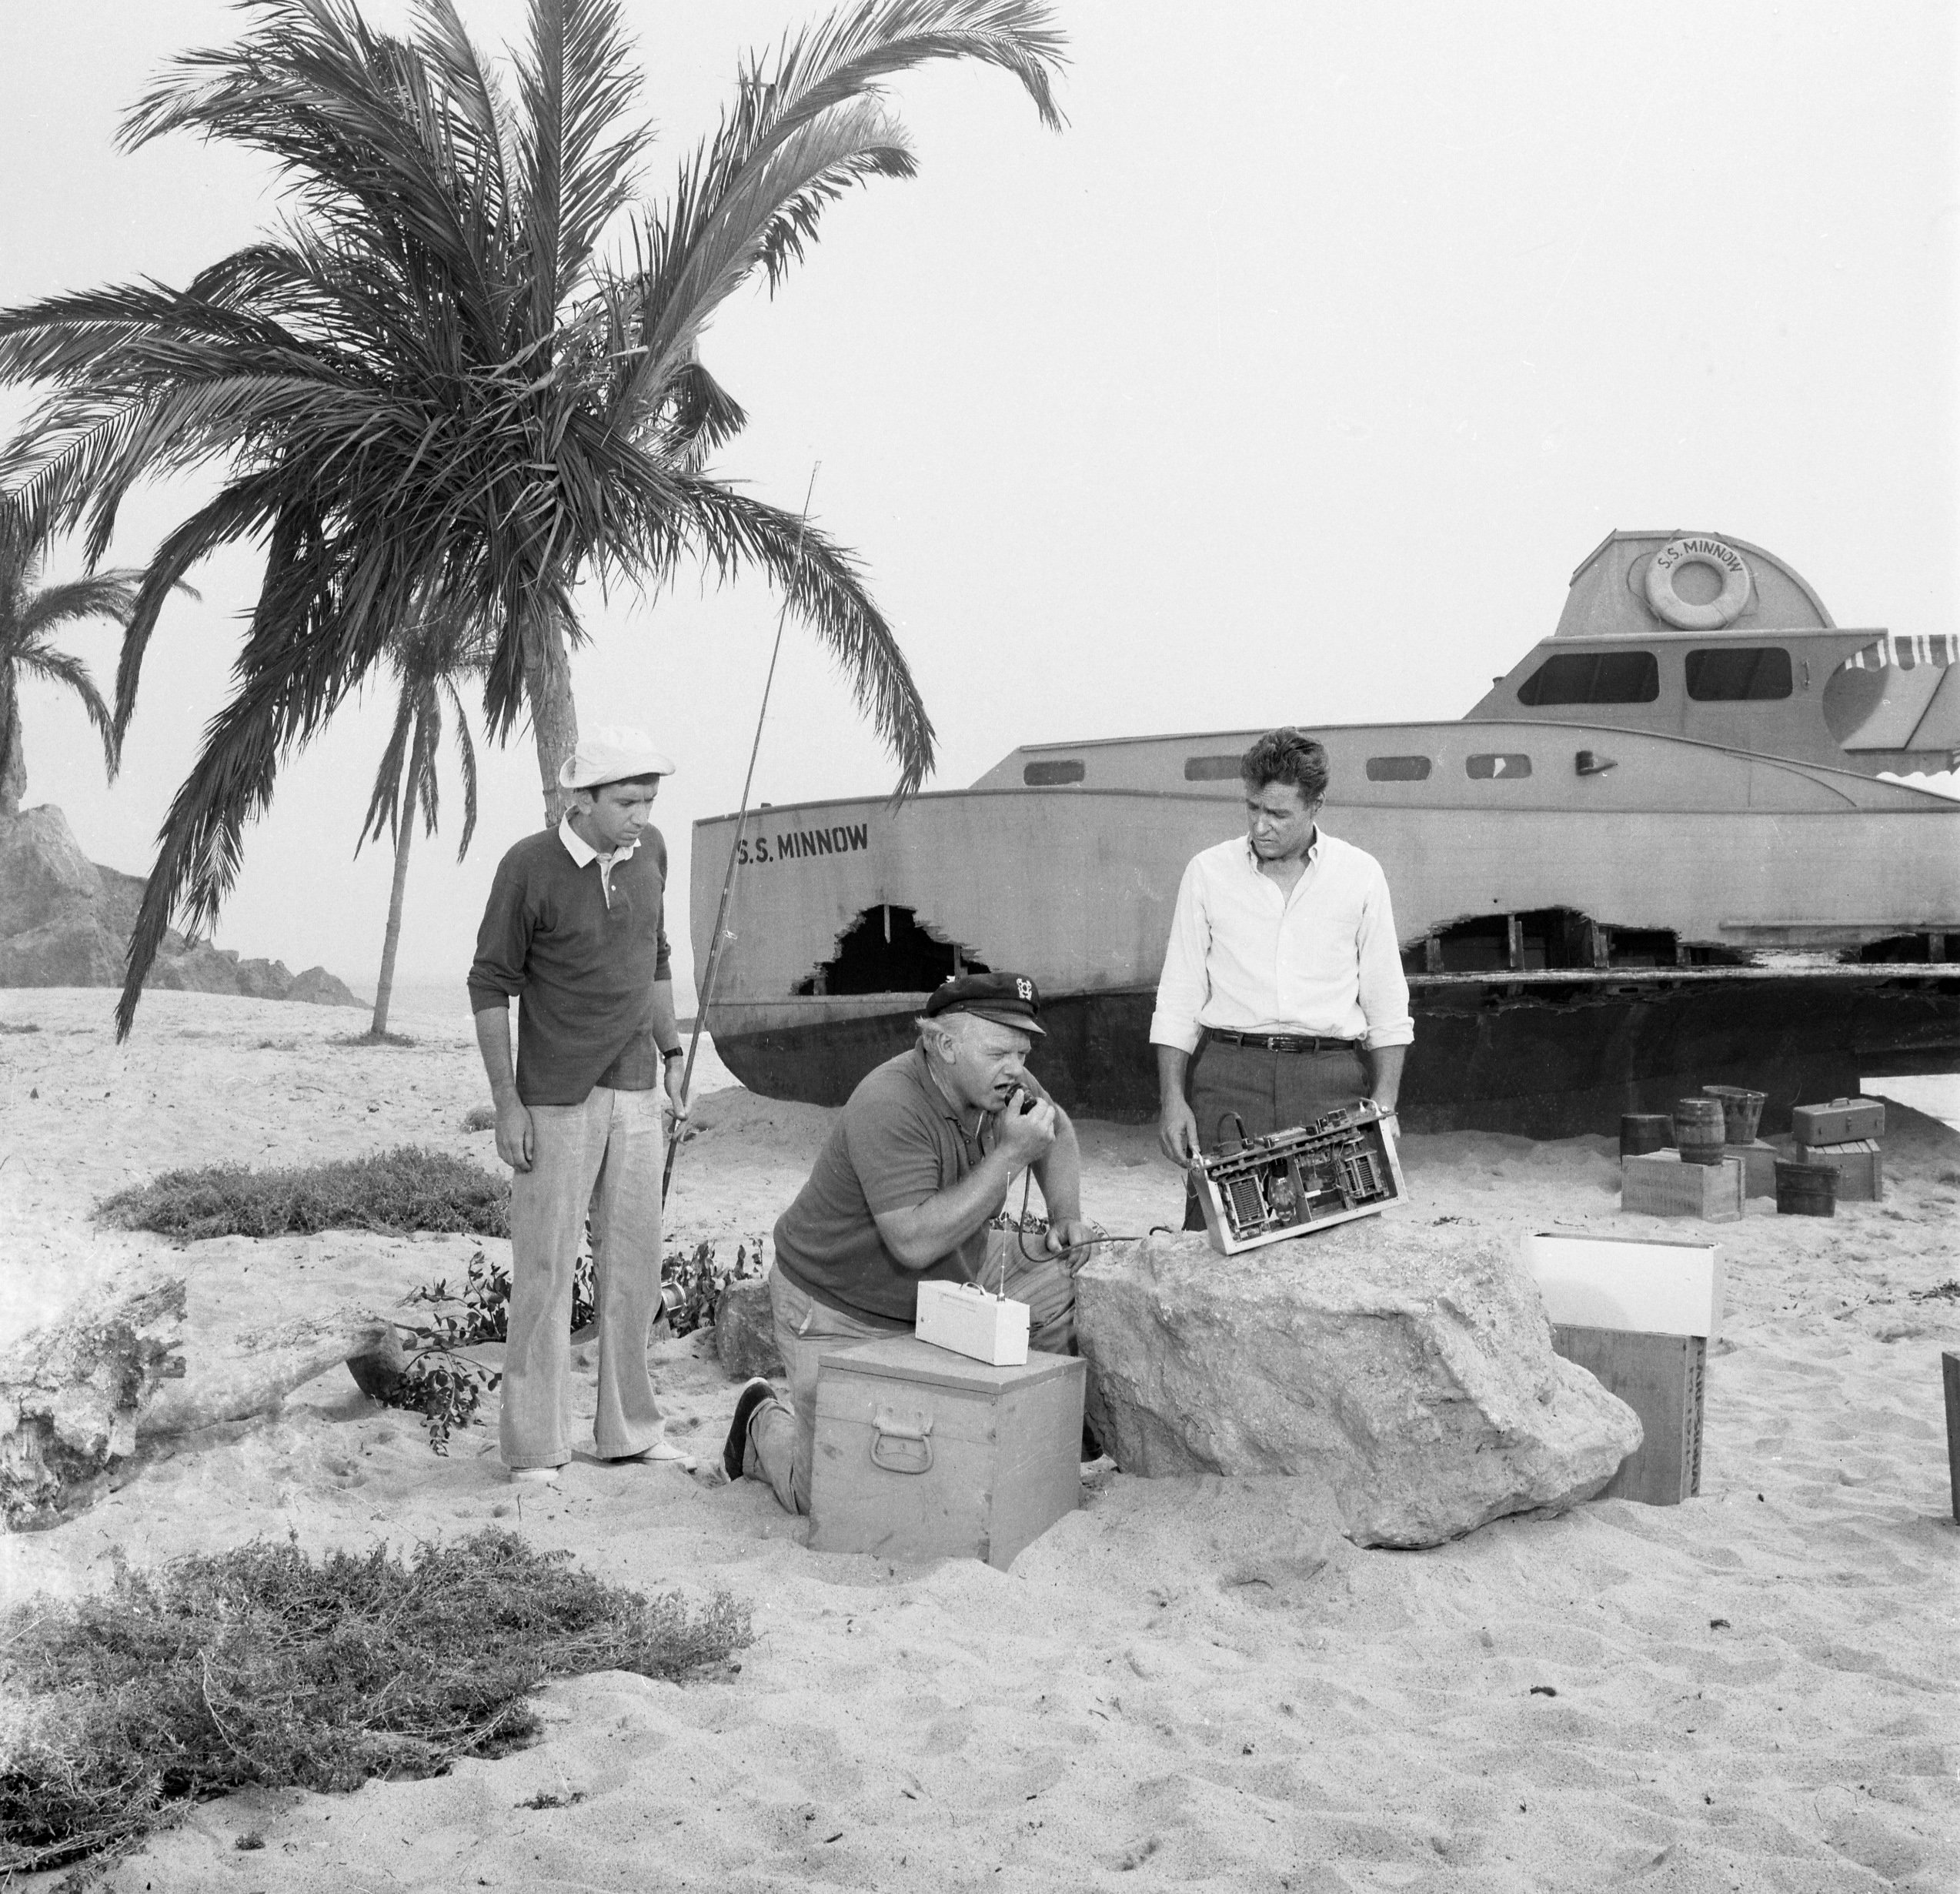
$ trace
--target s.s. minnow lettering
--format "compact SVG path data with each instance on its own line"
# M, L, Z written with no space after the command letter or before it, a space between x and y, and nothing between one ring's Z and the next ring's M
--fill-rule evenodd
M741 865L766 865L780 861L861 851L868 847L868 824L853 823L813 830L793 830L743 839L738 845L737 860Z

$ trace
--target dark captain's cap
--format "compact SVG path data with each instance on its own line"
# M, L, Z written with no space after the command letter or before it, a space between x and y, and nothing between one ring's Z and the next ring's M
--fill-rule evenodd
M1046 1036L1038 1021L1039 995L1035 983L1028 977L1010 973L985 973L962 975L944 981L927 999L924 1012L929 1018L948 1012L963 1011L1034 1036Z

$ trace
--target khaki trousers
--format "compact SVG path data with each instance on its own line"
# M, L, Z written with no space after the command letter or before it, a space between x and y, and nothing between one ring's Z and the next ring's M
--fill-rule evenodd
M663 1158L660 1092L599 1087L579 1105L531 1107L534 1157L529 1171L513 1174L511 1201L513 1278L499 1426L503 1461L510 1468L561 1466L572 1456L569 1324L574 1270L589 1211L592 1219L598 1318L598 1402L594 1423L595 1450L601 1458L626 1458L656 1443L662 1423L646 1358L649 1331L659 1308L661 1264L660 1191Z

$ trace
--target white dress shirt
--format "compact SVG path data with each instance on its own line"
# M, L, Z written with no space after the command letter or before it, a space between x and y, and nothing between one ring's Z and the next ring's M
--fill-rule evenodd
M1260 871L1249 840L1242 837L1202 851L1190 861L1180 884L1149 1036L1153 1043L1194 1051L1201 1027L1254 1034L1273 1033L1363 1040L1370 1048L1411 1044L1414 1033L1386 879L1378 863L1365 852L1318 829L1301 877L1289 893Z
M612 852L603 854L584 840L571 824L569 811L562 819L558 831L559 839L576 864L581 867L596 861L600 869L603 894L608 910L611 906L610 874L615 866L631 857L637 850L641 837L636 835L630 843Z

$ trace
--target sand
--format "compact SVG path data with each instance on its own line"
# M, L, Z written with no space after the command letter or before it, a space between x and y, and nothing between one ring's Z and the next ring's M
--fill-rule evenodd
M206 1805L109 1874L114 1889L1044 1889L1838 1890L1955 1886L1955 1555L1941 1420L1939 1352L1960 1349L1960 1301L1914 1297L1960 1274L1960 1134L1901 1107L1888 1139L1888 1200L1820 1221L1775 1218L1763 1202L1723 1228L1729 1316L1708 1377L1702 1495L1671 1509L1596 1502L1560 1518L1513 1518L1421 1554L1357 1551L1294 1515L1284 1484L1095 1478L1084 1508L1026 1551L1010 1570L816 1555L760 1485L723 1482L717 1459L735 1390L696 1338L661 1346L673 1437L700 1450L696 1471L575 1462L555 1495L516 1494L479 1426L433 1456L415 1418L369 1404L339 1370L299 1391L276 1418L212 1429L55 1532L0 1540L0 1582L10 1598L99 1584L115 1551L138 1562L292 1531L308 1548L439 1538L499 1522L642 1590L732 1591L753 1606L756 1638L735 1672L683 1687L606 1673L544 1692L545 1738L514 1756L346 1796L246 1793ZM173 1164L302 1162L416 1141L495 1162L489 1137L460 1128L483 1091L464 1022L403 1017L414 1047L366 1051L332 1043L362 1023L340 1010L188 994L153 994L127 1047L112 1047L105 993L0 993L0 1324L13 1330L95 1271L153 1257L189 1271L193 1346L252 1321L347 1299L382 1303L465 1264L474 1240L363 1235L189 1245L95 1229L88 1208L102 1193ZM1689 1226L1619 1217L1611 1147L1461 1134L1406 1142L1415 1218L1678 1235ZM669 1234L686 1242L764 1232L800 1181L830 1114L726 1088L705 1097L674 1188ZM1085 1125L1087 1209L1114 1231L1174 1216L1178 1186L1143 1129Z

